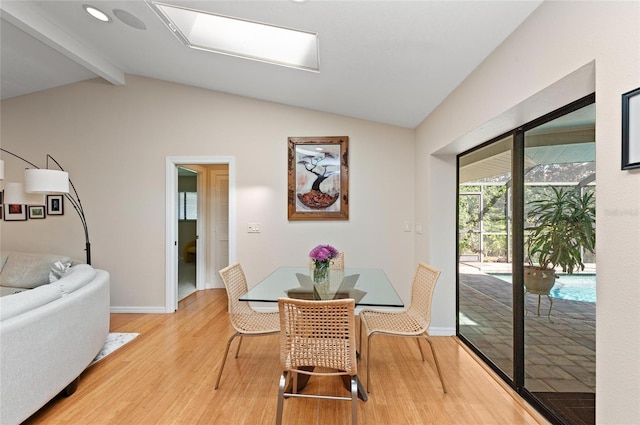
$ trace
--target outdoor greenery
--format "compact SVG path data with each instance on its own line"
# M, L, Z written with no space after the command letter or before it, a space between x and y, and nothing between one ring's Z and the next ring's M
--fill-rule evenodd
M492 183L460 185L458 217L459 221L459 255L478 255L480 251L480 238L482 234L482 256L485 261L504 261L508 262L512 260L509 245L509 236L507 232L508 214L511 210L506 208L511 200L506 196L508 184L503 181L497 181ZM525 189L525 225L528 234L532 227L536 226L535 214L531 214L531 210L542 200L552 198L557 190L565 191L574 191L575 186L527 185ZM594 253L586 245L583 251L582 262L595 262ZM595 186L587 186L582 189L584 193L588 195L593 206L595 195Z
M576 270L584 270L583 255L583 249L593 254L595 247L595 205L593 192L582 193L576 188L565 189L552 187L553 192L550 197L534 200L529 203L530 209L526 218L533 224L526 229L527 260L531 266L537 265L542 269L561 267L564 272L571 274Z

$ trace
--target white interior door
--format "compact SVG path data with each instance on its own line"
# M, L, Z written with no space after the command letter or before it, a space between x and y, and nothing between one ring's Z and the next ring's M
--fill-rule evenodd
M229 184L228 169L215 169L210 175L210 185L212 192L210 209L213 213L214 224L213 229L213 234L211 238L212 251L212 257L211 262L213 265L212 275L213 287L219 288L224 286L217 271L229 265Z

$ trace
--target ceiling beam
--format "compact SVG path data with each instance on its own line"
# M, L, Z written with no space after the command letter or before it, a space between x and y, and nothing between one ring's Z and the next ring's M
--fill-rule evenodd
M0 14L3 19L50 47L104 79L115 85L125 85L125 75L123 71L106 60L98 54L40 15L35 12L29 2L5 1L0 3Z

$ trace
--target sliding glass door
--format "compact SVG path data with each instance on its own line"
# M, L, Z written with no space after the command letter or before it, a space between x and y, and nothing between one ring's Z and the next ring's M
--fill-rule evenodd
M464 155L459 158L458 215L459 278L458 302L459 333L471 342L483 356L488 357L504 376L513 379L513 288L508 282L511 276L510 235L511 223L510 206L511 166L513 137L507 136Z
M459 156L458 163L458 335L506 381L555 423L578 424L595 423L595 182L595 98L589 96Z
M593 423L595 415L595 295L596 273L594 247L595 239L595 104L591 104L529 129L524 133L525 147L524 157L530 164L525 169L524 181L525 235L524 239L525 263L524 279L525 291L525 335L525 389L554 412L571 423ZM552 272L540 271L540 262L549 261L548 267Z

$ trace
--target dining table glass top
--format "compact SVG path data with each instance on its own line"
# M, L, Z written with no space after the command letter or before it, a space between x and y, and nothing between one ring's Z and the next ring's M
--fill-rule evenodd
M330 270L329 281L325 283L315 284L312 279L312 270L308 267L280 267L239 298L240 301L261 302L277 302L278 298L284 297L313 300L322 300L346 298L354 298L356 306L399 307L404 307L404 304L391 283L382 269L366 268L346 268L342 270Z

